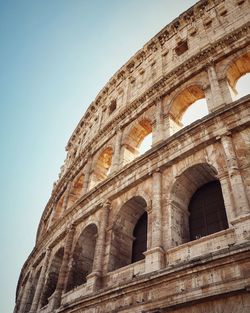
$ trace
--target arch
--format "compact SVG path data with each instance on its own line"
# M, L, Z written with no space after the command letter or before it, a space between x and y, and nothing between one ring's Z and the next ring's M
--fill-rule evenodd
M25 313L29 312L32 304L35 293L39 278L41 271L41 267L37 272L32 282L32 283L28 296L26 305L24 309L24 313Z
M140 121L136 121L131 127L128 132L126 136L124 136L123 147L123 164L126 164L130 162L140 155L140 153L139 149L142 144L144 139L149 135L152 133L152 125L149 119L141 119Z
M109 146L102 150L97 159L93 167L92 175L90 185L90 189L92 188L102 181L106 179L110 172L111 165L112 163L113 151L112 147Z
M62 264L64 253L64 249L62 246L55 254L52 260L50 265L46 282L43 290L44 290L41 301L41 305L42 307L48 304L49 300L49 299L53 294L55 292L59 276L60 269Z
M120 209L112 229L112 236L110 249L109 262L109 271L115 270L144 258L143 251L140 249L136 251L137 247L135 241L142 241L146 242L147 247L147 226L143 225L143 223L147 223L147 210L146 212L147 204L145 199L140 196L134 196L127 201ZM138 255L133 258L133 253ZM139 239L138 235L144 237Z
M17 299L18 300L17 303L17 310L19 310L23 305L23 311L26 312L27 312L26 308L27 302L25 302L25 303L24 307L22 302L25 301L24 295L26 287L26 286L28 283L28 281L30 278L31 273L29 272L28 272L23 279L20 285L19 292Z
M182 225L178 230L172 228L173 240L174 245L178 245L190 241L189 216L189 209L190 200L197 190L208 183L215 181L219 182L217 178L217 172L215 168L207 163L198 163L186 169L179 175L177 177L171 189L170 198L171 211L173 214L171 215L172 221L171 225ZM224 201L222 198L223 203L224 205Z
M185 87L185 88L178 92L178 93L173 99L171 102L169 112L172 116L175 121L180 123L183 116L183 115L188 108L194 103L198 100L205 98L205 94L202 86L196 83Z
M73 251L72 262L67 282L66 291L69 291L76 287L86 283L87 279L87 276L91 273L93 265L95 252L96 240L98 230L96 225L92 223L87 226L82 232L79 237L77 241Z
M236 88L237 81L244 75L250 72L250 52L248 52L244 54L240 56L239 56L232 61L227 68L226 75L229 85L235 93L237 93Z
M148 224L147 212L145 211L139 219L136 224L134 228L133 235L134 238L132 248L132 263L139 261L145 258L143 253L147 250L147 222Z
M193 195L189 203L189 226L190 240L194 240L199 238L219 231L228 228L228 224L225 209L222 193L221 187L219 181L212 181L207 183L198 189Z
M84 176L83 174L79 174L75 179L72 185L69 195L68 203L68 207L69 207L75 203L82 195L83 186L84 180Z
M65 196L65 194L63 193L57 202L55 209L55 213L53 217L53 219L54 221L58 219L62 214L63 212L63 208Z

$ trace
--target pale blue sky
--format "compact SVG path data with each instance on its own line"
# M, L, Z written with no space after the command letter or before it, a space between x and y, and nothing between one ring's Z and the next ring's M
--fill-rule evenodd
M1 178L0 182L1 202L0 281L0 313L9 313L13 311L16 286L21 268L34 246L37 227L43 210L49 198L53 183L56 179L65 156L64 146L87 107L111 76L139 49L166 24L197 1L189 0L79 0L0 0L0 98L1 120L0 126L1 146Z

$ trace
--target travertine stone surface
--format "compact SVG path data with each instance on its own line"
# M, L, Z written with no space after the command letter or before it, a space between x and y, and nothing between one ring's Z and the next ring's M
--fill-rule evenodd
M66 145L67 156L43 213L38 230L36 244L22 269L17 287L15 313L47 313L51 312L98 313L122 312L137 313L169 312L188 313L200 312L213 313L237 312L246 313L250 311L250 135L250 95L233 102L231 92L236 91L237 79L250 72L249 30L250 5L248 0L202 0L174 20L147 43L112 77L90 105ZM224 226L203 235L198 234L191 242L191 226L192 214L190 204L197 192L214 181L220 184L226 222ZM185 128L182 123L183 114L198 99L205 99L209 114ZM152 147L141 156L139 148L145 137L152 133ZM138 235L142 229L137 225L143 225L143 235ZM211 217L218 214L217 208ZM144 250L136 254L143 245Z

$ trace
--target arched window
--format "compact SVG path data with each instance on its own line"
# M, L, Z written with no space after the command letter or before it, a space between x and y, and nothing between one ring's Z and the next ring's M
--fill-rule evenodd
M221 188L219 181L213 181L204 185L197 190L192 197L189 206L189 222L190 240L194 240L199 238L219 231L228 228L228 224L225 209Z
M144 212L142 216L139 219L134 229L133 234L134 239L133 243L132 252L132 263L139 261L145 258L144 254L143 254L147 249L147 212Z
M92 224L84 229L77 241L73 254L73 259L67 282L67 286L66 290L68 291L72 289L85 283L87 279L87 275L91 273L94 259L95 247L96 243L97 229L96 225Z
M83 185L84 179L84 175L79 175L74 181L71 188L68 201L68 207L69 207L75 203L82 195Z
M249 90L250 76L249 74L250 70L250 52L247 53L239 57L235 60L234 60L230 66L227 71L227 78L233 100L239 99L240 98L248 94L249 94Z
M172 102L170 110L171 116L172 134L178 130L183 126L190 124L208 114L208 109L204 91L202 90L200 86L195 85L191 85L179 93Z
M110 250L109 267L109 272L143 259L144 257L143 252L145 252L147 248L147 221L146 202L143 198L139 196L135 196L126 202L121 208L118 214L118 216L113 226L113 230Z
M64 196L65 198L64 194L63 192L63 194L58 201L55 208L54 207L55 213L56 214L54 214L52 222L56 220L62 216L63 212Z
M151 124L148 120L144 119L142 120L136 124L134 126L130 131L126 137L123 144L124 144L123 163L124 165L127 164L132 161L137 157L141 155L151 148L152 142L152 128Z
M56 289L57 284L60 270L62 263L64 253L64 249L62 248L60 248L55 255L51 263L49 270L49 272L45 285L41 303L42 307L48 304L49 300L49 299L53 294Z
M27 303L25 308L24 313L29 312L32 304L35 293L41 270L41 267L38 272L36 274L32 282L32 285L27 299Z
M188 168L178 175L172 187L170 196L171 212L171 224L180 226L173 228L172 239L172 244L176 246L192 240L226 228L228 227L224 202L222 193L220 183L217 179L217 172L215 168L209 164L205 163L199 163ZM218 226L216 222L221 223L222 226ZM219 218L215 216L218 214ZM201 232L200 227L203 229ZM201 222L200 219L204 219ZM206 228L204 225L206 222Z
M108 147L102 151L94 165L90 183L90 189L94 187L99 183L107 178L110 172L111 165L112 163L113 151L111 147Z

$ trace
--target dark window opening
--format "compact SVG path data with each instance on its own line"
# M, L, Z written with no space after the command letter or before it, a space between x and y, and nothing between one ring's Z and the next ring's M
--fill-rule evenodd
M176 54L179 56L184 53L184 52L188 50L188 46L187 41L182 41L179 43L178 44L175 49Z
M139 261L145 258L144 254L143 254L147 249L147 212L144 212L142 216L139 219L135 226L133 233L133 235L135 238L133 242L132 253L132 263Z
M112 100L110 105L109 108L109 114L112 114L116 109L117 105L116 100Z
M228 224L226 214L222 192L221 187L219 181L213 181L204 185L196 191L194 195L193 195L189 204L189 211L190 213L189 220L190 240L194 240L199 238L228 228Z

